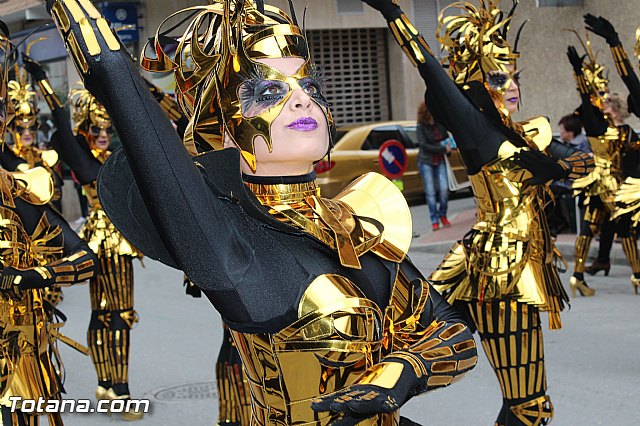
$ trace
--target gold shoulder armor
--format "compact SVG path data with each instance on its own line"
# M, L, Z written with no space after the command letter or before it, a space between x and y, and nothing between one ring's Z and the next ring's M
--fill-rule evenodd
M525 136L533 141L540 151L544 151L550 144L553 137L552 130L549 120L545 117L536 117L529 120L518 123L524 128Z
M42 152L41 150L41 155L44 165L50 168L53 168L59 161L59 157L58 153L54 150L43 150Z
M22 192L17 193L20 197L32 204L39 205L47 204L53 196L54 192L54 184L53 179L49 171L42 167L36 167L25 172L13 172L11 173L17 184L22 186Z
M374 247L372 251L379 256L390 261L401 262L408 252L412 238L412 223L410 211L406 201L400 190L385 177L377 173L367 173L354 181L343 190L335 199L343 202L349 206L357 216L375 219L383 225L382 242ZM364 223L365 228L372 225Z

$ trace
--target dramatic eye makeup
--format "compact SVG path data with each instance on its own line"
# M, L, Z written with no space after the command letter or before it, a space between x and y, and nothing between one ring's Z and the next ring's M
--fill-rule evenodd
M91 125L89 129L89 132L94 136L99 136L100 133L103 128L99 126L95 125ZM112 126L109 126L105 128L104 129L108 135L112 134L113 130Z
M490 87L495 90L502 89L506 89L510 79L512 80L519 85L520 71L512 74L505 72L497 71L493 71L488 74L487 78L487 82Z

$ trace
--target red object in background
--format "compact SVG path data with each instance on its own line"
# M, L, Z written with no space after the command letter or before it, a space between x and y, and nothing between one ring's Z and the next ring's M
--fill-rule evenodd
M390 179L397 179L402 177L406 171L408 166L408 159L404 145L398 140L391 139L382 144L379 151L379 166L383 174Z
M314 169L317 174L321 174L329 171L336 165L335 161L320 161L314 165Z

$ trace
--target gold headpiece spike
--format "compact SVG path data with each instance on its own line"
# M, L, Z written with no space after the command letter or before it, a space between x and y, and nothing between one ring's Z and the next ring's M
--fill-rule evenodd
M42 36L44 37L40 37L34 40L29 42L26 47L25 52L27 56L30 56L30 52L32 47L36 44L49 38L48 36Z
M636 31L635 35L636 39L636 44L635 42L634 50L635 54L640 61L640 26Z

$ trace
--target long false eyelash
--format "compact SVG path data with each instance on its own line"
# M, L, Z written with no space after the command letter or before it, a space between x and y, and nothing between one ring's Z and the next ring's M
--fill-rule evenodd
M321 91L325 90L330 80L330 76L321 65L317 63L313 63L311 66L310 77L317 82L320 87Z

